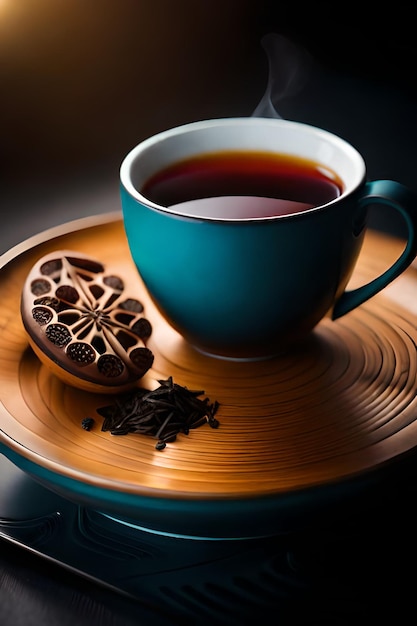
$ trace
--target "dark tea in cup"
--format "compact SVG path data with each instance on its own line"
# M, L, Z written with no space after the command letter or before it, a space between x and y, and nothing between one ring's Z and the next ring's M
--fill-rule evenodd
M190 215L209 215L213 217L244 218L265 217L289 214L305 210L328 203L341 195L344 187L341 179L334 171L312 160L292 155L258 151L225 151L202 154L181 160L162 169L148 179L142 187L141 193L150 200L160 205L173 208Z

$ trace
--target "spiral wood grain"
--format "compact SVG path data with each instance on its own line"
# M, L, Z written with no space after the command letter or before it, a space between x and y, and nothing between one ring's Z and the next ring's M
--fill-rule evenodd
M93 218L78 227L61 228L51 236L40 235L4 258L0 276L2 303L0 311L0 441L23 457L46 468L90 484L135 494L172 498L208 499L213 498L239 498L278 494L331 483L364 473L393 460L417 445L417 334L415 293L417 282L417 270L414 266L370 302L337 321L323 320L305 344L280 357L258 362L235 362L211 358L196 351L165 323L150 302L130 258L120 217L117 213L109 218ZM218 400L220 428L214 430L205 425L179 437L162 451L155 450L155 439L141 435L114 436L101 430L101 419L95 409L109 403L109 398L73 388L62 383L38 360L28 345L18 309L22 285L32 264L45 253L67 248L94 255L131 283L145 306L154 329L149 346L155 354L154 365L142 381L143 387L156 388L158 380L172 376L174 381L189 388L203 390L211 401ZM380 272L401 249L401 241L370 231L354 277L357 285ZM82 429L81 420L92 416L96 423L90 432Z

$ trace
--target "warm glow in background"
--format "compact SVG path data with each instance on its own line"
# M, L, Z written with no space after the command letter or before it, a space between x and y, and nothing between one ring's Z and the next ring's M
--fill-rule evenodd
M278 31L307 47L325 70L335 73L319 84L314 83L294 102L285 103L283 116L323 126L346 137L363 152L369 163L371 175L395 178L416 185L416 106L415 83L417 52L410 10L398 6L368 23L363 15L337 10L323 18L321 4L297 6L269 0L89 0L0 0L0 205L7 210L8 220L0 238L0 250L47 225L82 215L118 207L118 168L123 157L139 140L168 127L203 118L252 114L266 87L267 64L260 42L263 34Z
M26 167L39 167L40 160L59 171L64 167L117 157L142 137L159 129L191 118L248 111L241 101L242 95L256 83L256 73L250 63L253 46L249 37L252 20L247 0L205 3L183 0L177 2L130 0L3 0L0 13L1 103L3 147L9 154L2 165L12 174L21 160L24 149ZM247 82L242 74L247 67Z

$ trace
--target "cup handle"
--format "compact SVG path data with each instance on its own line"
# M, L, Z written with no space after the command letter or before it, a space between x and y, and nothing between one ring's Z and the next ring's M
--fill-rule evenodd
M417 197L413 192L400 183L387 180L379 180L366 183L364 194L359 200L359 207L364 208L371 204L377 203L389 206L399 212L403 217L406 223L408 234L405 249L397 260L382 274L368 283L358 288L344 292L335 304L332 314L332 319L337 319L362 304L382 290L405 270L410 265L417 255Z

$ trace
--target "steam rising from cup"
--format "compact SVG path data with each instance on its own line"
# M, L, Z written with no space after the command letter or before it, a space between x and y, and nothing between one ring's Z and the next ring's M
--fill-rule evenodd
M312 57L308 51L282 35L270 33L263 37L261 43L268 60L268 80L266 89L262 98L252 114L253 117L282 118L279 109L280 103L287 98L294 96L302 90L308 81L313 63Z

